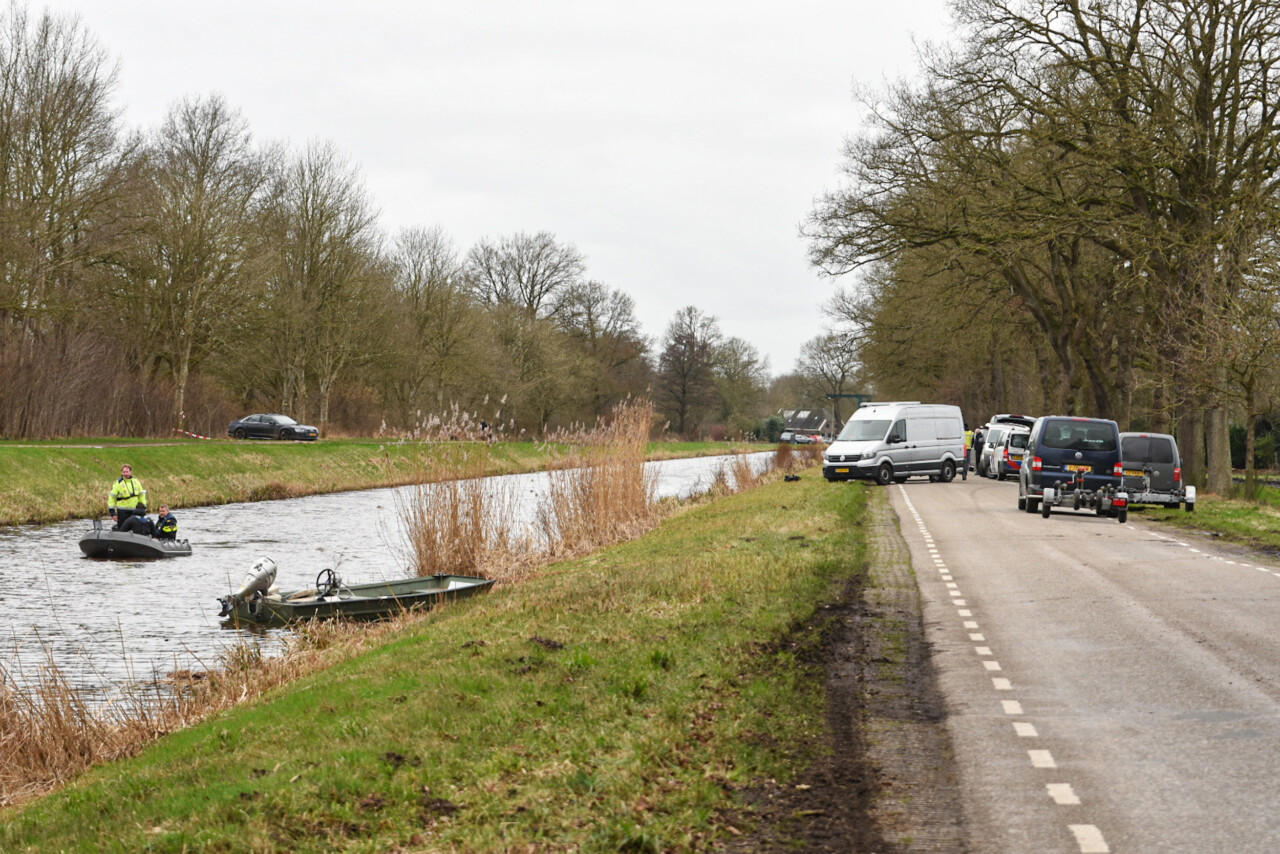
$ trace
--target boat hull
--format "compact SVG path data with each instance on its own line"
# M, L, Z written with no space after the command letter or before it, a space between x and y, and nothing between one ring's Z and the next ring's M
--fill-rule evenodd
M192 552L190 544L187 540L160 540L144 535L95 527L80 539L79 544L81 551L89 558L120 559L144 559L189 556Z
M378 620L413 610L426 610L443 603L460 600L488 590L495 582L491 579L452 575L435 575L426 577L341 587L337 595L317 597L315 589L286 592L276 595L234 601L227 621L279 626L317 619Z

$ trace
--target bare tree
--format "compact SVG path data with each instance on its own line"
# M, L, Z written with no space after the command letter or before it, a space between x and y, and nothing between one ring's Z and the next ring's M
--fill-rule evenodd
M252 146L246 122L217 95L206 99L184 100L175 105L150 143L138 177L139 191L132 202L147 214L132 235L131 250L119 256L117 266L122 275L114 291L122 315L139 318L130 327L146 345L148 360L167 369L175 386L174 411L178 428L185 428L185 398L190 376L212 353L228 344L229 336L245 322L247 311L260 294L265 272L265 250L257 235L257 208L266 173Z
M811 389L814 397L830 400L837 430L844 424L842 395L855 393L860 365L857 354L856 339L851 335L830 332L811 339L803 344L795 368L796 373L800 374Z
M706 314L692 305L679 310L666 329L659 361L656 392L656 401L666 415L673 419L676 431L683 436L690 436L717 400L715 381L716 356L723 337L715 317Z
M423 407L432 412L442 411L446 405L465 396L477 379L476 365L482 361L478 339L480 326L476 308L466 287L463 267L452 241L440 228L405 230L397 236L391 254L397 292L406 305L399 324L409 338L389 370L396 379L396 386L405 416Z
M560 295L581 280L585 267L585 260L579 251L570 244L559 244L551 233L543 231L533 235L520 233L493 241L483 238L468 252L466 265L470 285L479 300L488 304L518 306L534 316L547 317L558 313Z
M344 372L367 361L378 346L385 324L391 275L380 263L380 235L376 228L376 216L357 171L329 144L314 143L276 174L268 229L277 261L269 281L272 330L267 341L282 407L304 418L310 381L314 383L319 402L319 425L323 430L329 418L329 402L334 386Z
M649 341L643 334L630 296L596 281L572 283L561 295L555 323L579 349L585 359L583 370L583 390L589 414L601 416L628 394L640 395L645 391L644 385L631 381L637 377L647 379Z

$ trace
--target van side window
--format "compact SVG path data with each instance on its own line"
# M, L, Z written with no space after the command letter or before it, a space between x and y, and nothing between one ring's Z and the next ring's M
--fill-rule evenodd
M894 424L888 437L888 442L904 442L906 439L906 429L905 420L897 420Z

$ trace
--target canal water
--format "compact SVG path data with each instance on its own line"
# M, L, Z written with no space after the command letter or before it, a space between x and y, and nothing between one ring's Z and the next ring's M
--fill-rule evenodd
M92 525L87 519L46 526L0 528L0 664L15 683L30 681L51 660L68 680L81 689L109 692L127 684L154 679L175 670L214 668L223 650L245 639L247 630L227 627L219 617L219 599L238 586L253 562L264 555L278 565L277 582L284 591L312 586L320 570L334 568L348 585L404 577L411 561L401 514L418 487L359 491L281 500L173 510L180 527L179 536L192 542L192 556L145 561L93 560L82 556L77 541ZM687 497L708 490L718 471L727 471L730 457L721 456L647 463L657 497ZM487 478L486 485L505 496L514 510L514 526L530 526L550 482L545 473ZM286 629L255 633L268 654L280 649ZM762 471L772 454L751 454L754 467Z

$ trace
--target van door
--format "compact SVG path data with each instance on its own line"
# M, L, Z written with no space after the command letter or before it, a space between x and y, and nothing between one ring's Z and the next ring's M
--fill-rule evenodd
M907 428L907 420L900 418L894 422L886 440L885 452L891 462L896 474L906 475L910 473L912 461L912 451L909 447Z
M935 420L931 412L926 415L917 413L909 413L906 420L907 445L909 452L910 472L937 471L938 443Z

